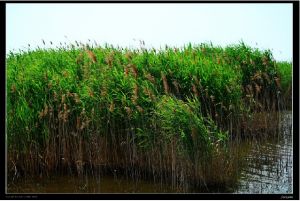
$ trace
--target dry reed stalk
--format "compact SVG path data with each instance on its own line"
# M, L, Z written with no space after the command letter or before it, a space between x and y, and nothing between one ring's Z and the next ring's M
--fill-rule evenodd
M153 77L150 73L146 73L145 77L152 83L155 84L155 80L154 75Z
M88 88L89 94L90 97L94 97L94 91L93 93L92 89Z
M125 77L127 77L129 72L129 67L125 67L124 72Z
M47 81L48 81L48 75L47 70L44 74L44 80Z
M44 109L41 110L43 111L39 112L39 119L41 119L47 115L48 113L48 105L45 104Z
M231 93L231 92L230 88L226 85L225 87L227 92L230 93Z
M280 89L281 88L280 79L281 78L276 77L274 78L275 82L275 83L278 89L279 88Z
M139 88L137 84L135 84L134 87L134 96L138 96L138 94Z
M65 78L66 78L70 75L69 74L65 69L62 73Z
M73 93L73 96L76 104L80 103L80 101L79 97L77 93Z
M84 64L83 67L83 75L84 79L88 79L90 71L90 69L89 62L88 64Z
M83 63L83 54L81 53L77 56L76 61L76 62L78 65L82 65Z
M83 142L81 136L79 140L78 153L78 158L75 163L76 163L76 167L78 175L79 176L81 176L83 173L83 168L84 164L83 159Z
M195 96L196 97L200 97L199 93L195 85L196 84L192 84L192 90Z
M46 116L48 113L48 105L45 104L44 112L44 116Z
M261 79L261 75L262 75L260 71L258 73L257 71L251 79L252 80L260 80Z
M109 111L112 112L114 111L114 102L112 101L109 108Z
M53 95L53 99L56 103L57 99L57 94L54 90Z
M161 75L163 82L164 90L167 95L169 92L169 87L167 81L167 79L163 72L161 70Z
M111 68L113 63L114 57L114 52L109 53L106 57L105 60L105 61Z
M42 115L44 114L43 111L42 109L41 113L40 111L38 117L39 115L39 119L41 119L45 116Z
M51 118L53 114L53 110L54 111L52 106L50 106L49 109L49 115Z
M193 127L191 130L191 134L194 144L196 142L197 138L197 129Z
M137 105L136 107L139 112L142 113L144 112L144 110L141 106Z
M259 86L256 82L255 85L256 96L258 96L261 91L261 86Z
M125 59L126 57L130 62L132 59L132 52L128 51L125 55Z
M174 86L176 90L176 93L179 94L180 93L179 90L179 85L177 81L175 79L172 83Z
M100 94L101 94L102 98L103 97L107 96L107 88L105 87L103 87Z
M63 106L63 110L62 117L64 123L66 123L68 119L68 114L69 116L70 111L67 107L67 106L64 102Z
M134 77L137 78L138 75L138 71L136 66L135 65L131 65L132 72Z
M76 120L76 129L79 130L80 128L81 123L80 122L80 117L77 117Z
M63 166L66 166L68 163L69 158L67 153L67 149L66 140L67 139L63 138L61 144L62 142L62 160Z
M267 66L268 64L268 59L265 57L263 57L262 60L263 61L263 65Z
M248 92L249 95L252 95L253 94L253 90L251 85L247 85L246 88Z
M70 90L67 90L67 94L66 92L67 97L73 97L73 94L68 91Z
M86 50L86 51L88 55L88 56L93 63L96 63L97 61L96 55L91 51L90 50Z
M131 99L134 105L137 105L138 94L138 90L139 90L137 83L136 85L135 83L133 91L133 95Z
M171 172L172 176L172 187L176 186L175 185L176 175L176 156L175 152L176 146L176 140L177 139L173 138L171 144L171 163L172 171L171 169L172 173Z
M270 84L271 82L269 77L268 74L264 72L263 74L262 74L265 79L266 81L267 79L267 83Z
M16 92L16 87L14 83L11 87L11 92L14 93Z
M152 91L147 87L143 87L143 91L152 101L155 100L155 97Z
M129 118L131 117L132 112L131 108L127 107L125 107L125 109L127 113Z
M61 99L61 103L65 103L65 94L63 94Z
M208 100L209 97L208 90L209 89L205 88L205 95Z

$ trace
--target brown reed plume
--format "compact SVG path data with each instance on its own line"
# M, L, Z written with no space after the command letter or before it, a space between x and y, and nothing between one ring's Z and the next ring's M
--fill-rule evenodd
M138 93L139 89L137 84L135 84L134 87L133 91L133 95L131 99L134 105L137 105Z
M177 94L181 93L179 91L179 85L177 81L175 79L172 83L175 88Z
M167 79L164 73L161 71L161 75L163 82L164 90L167 95L169 92L169 88L168 84Z
M155 84L155 80L154 76L153 76L149 73L147 72L145 76L151 83Z
M127 67L129 66L125 67L124 72L125 77L127 77L129 72L129 67Z
M281 89L280 78L276 77L274 78L275 82L275 83L278 89Z
M137 78L138 74L138 70L136 66L134 65L130 65L132 70L132 73L135 78Z
M192 90L195 97L200 97L199 93L195 85L196 84L192 84Z
M105 59L105 61L111 68L113 63L114 57L114 52L113 51L107 55Z
M76 62L78 65L82 65L83 63L83 54L81 53L77 56L76 61Z
M126 51L125 58L127 58L130 62L132 60L132 56L133 56L132 52L128 51L127 53Z
M88 56L93 63L96 63L97 61L96 55L90 50L86 50L86 51L88 55Z
M145 95L146 94L152 101L155 100L155 96L151 90L147 87L143 87L143 91Z
M114 104L114 103L115 102L111 101L109 109L110 112L113 112L115 107Z

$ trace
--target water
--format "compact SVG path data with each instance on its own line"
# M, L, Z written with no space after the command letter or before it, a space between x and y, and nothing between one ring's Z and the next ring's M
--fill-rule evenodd
M165 185L163 186L159 184L154 184L150 182L144 181L133 181L122 178L117 179L113 177L109 176L97 177L99 178L91 177L87 177L79 179L77 177L67 176L55 176L45 180L34 179L30 179L26 181L22 181L16 185L10 184L9 189L12 190L7 192L30 193L161 193L176 192L176 190L172 189Z
M273 194L280 193L278 194L293 193L293 158L292 135L292 114L289 112L281 113L280 131L280 135L273 136L264 140L247 140L234 145L237 151L247 151L246 155L241 160L241 164L238 182L236 186L232 188L232 193L238 193L249 194L254 193ZM166 184L140 180L134 181L118 176L104 176L99 175L95 176L84 176L80 178L72 176L53 176L47 179L43 178L28 179L24 179L16 183L9 183L7 187L8 193L171 193L182 192L182 189L175 189ZM216 189L209 189L210 192L220 192ZM204 191L194 189L193 192L200 193Z
M262 142L251 142L252 148L249 154L245 158L246 162L246 166L242 169L241 176L238 187L235 193L260 193L267 194L269 193L276 194L293 193L293 157L292 134L292 113L282 113L282 120L280 124L281 128L281 135L274 138L269 139Z

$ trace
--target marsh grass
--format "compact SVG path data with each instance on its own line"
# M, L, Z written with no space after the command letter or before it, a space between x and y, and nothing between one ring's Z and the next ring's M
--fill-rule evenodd
M7 125L8 163L9 177L13 180L25 175L34 175L47 176L51 174L68 174L81 176L98 172L112 173L116 176L119 171L128 178L149 178L163 182L169 181L173 187L185 189L194 186L201 186L205 188L213 184L232 184L237 180L238 164L236 156L227 156L227 146L232 140L247 137L258 137L257 133L265 133L276 125L276 121L271 120L270 113L284 109L291 95L291 63L277 63L272 57L271 52L251 48L242 43L224 48L215 47L210 44L203 44L196 46L188 45L180 49L165 48L159 51L146 49L126 50L107 46L90 48L79 44L47 50L39 49L10 53L7 57Z

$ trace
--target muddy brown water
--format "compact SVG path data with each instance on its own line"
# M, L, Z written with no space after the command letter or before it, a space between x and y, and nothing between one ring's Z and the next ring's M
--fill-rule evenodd
M277 194L293 193L293 173L292 116L292 112L281 112L280 134L263 140L246 140L234 145L236 150L244 151L247 148L247 154L241 159L243 166L240 171L238 182L234 187L230 187L232 193L238 193L249 194L254 193L273 194ZM7 193L97 193L181 193L182 190L172 188L170 185L141 180L135 181L125 179L127 178L116 176L103 176L98 175L94 176L86 176L81 178L70 176L52 176L47 179L36 179L32 178L8 183L7 188ZM202 189L194 190L184 192L202 193ZM220 189L209 189L209 191L219 193Z

